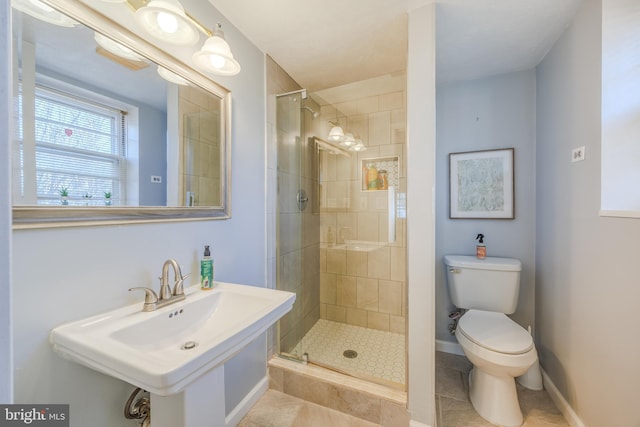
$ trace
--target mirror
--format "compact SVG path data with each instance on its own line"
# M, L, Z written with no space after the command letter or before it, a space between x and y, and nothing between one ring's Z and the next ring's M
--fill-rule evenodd
M109 221L116 222L127 221L226 218L230 216L230 95L229 91L115 22L79 1L59 0L47 1L65 14L54 22L36 19L28 9L36 2L24 0L13 2L14 70L14 92L16 101L15 134L12 153L13 181L14 227L25 227L73 225ZM111 6L121 6L127 14L128 3Z

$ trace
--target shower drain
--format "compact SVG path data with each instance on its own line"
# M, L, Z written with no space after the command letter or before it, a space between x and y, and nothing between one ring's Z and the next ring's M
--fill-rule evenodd
M342 353L344 357L352 359L357 357L358 353L354 350L346 350Z

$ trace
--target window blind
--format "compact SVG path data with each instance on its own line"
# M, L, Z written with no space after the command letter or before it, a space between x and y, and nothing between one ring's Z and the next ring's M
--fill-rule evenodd
M67 188L69 194L67 204L72 205L105 205L104 193L111 193L111 203L117 204L124 199L126 144L126 113L117 109L47 87L37 85L35 92L35 112L33 122L35 130L35 159L25 159L21 153L21 162L35 161L37 196L37 203L44 205L57 205L61 203L60 192L61 188ZM22 128L26 121L21 118L20 125L19 139L24 145Z

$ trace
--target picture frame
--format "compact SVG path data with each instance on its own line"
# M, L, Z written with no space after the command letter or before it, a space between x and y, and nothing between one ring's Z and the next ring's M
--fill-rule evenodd
M515 219L514 201L515 197L514 163L514 148L450 153L449 158L450 180L450 219Z

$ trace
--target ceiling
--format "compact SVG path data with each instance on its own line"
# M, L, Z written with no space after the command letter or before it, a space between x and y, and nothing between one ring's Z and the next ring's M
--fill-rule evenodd
M426 4L432 0L321 0L311 1L289 0L253 1L245 0L209 0L218 10L262 51L270 55L303 87L313 93L316 100L326 104L404 89L407 54L407 11ZM438 0L436 21L437 75L439 83L473 79L535 67L571 21L582 0ZM151 105L163 106L165 99L164 90L150 89L145 85L128 78L115 78L126 69L105 59L90 69L85 58L96 57L92 31L79 27L73 30L40 23L25 15L24 20L16 19L13 30L22 29L33 38L32 42L46 45L48 49L37 49L39 59L51 70L80 79L79 73L98 80L92 83L98 86L105 83L104 72L111 77L105 80L120 82L112 91L124 93ZM160 80L153 67L136 73L146 75L145 82L155 84ZM33 25L43 28L43 32L28 29ZM72 54L73 58L61 57L61 53ZM73 31L72 40L66 37Z
M288 0L255 1L243 0L209 0L215 7L259 48L268 54L302 86L314 92L347 84L383 76L396 76L405 72L407 58L407 11L431 2L430 0L322 0L310 1ZM570 23L582 0L438 0L436 24L437 56L437 77L439 83L473 79L535 67Z

